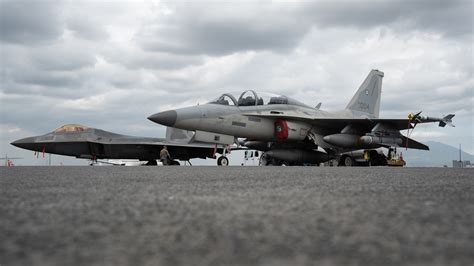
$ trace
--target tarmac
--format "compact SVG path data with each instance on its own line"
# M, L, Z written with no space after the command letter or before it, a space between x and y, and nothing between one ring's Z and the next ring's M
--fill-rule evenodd
M429 168L257 167L24 167L0 168L0 266L23 265L474 265L474 169Z

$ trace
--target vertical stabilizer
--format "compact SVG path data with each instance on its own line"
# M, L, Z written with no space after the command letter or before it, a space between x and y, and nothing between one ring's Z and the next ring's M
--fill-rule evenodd
M380 71L376 70L372 70L364 81L359 88L345 109L349 110L368 114L371 117L378 118L379 116L381 93L382 80L384 73Z

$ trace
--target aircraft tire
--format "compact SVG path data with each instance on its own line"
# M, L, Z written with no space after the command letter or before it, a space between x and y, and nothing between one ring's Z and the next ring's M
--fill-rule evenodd
M371 157L370 155L371 161L371 165L374 166L386 166L387 164L387 157L386 159L385 155L380 154L374 151L372 152L371 153Z
M220 166L227 166L229 165L229 161L227 157L223 156L222 156L218 158L217 163Z
M347 167L351 167L355 166L355 162L353 158L351 156L348 156L344 157L342 161L342 165Z
M262 166L281 166L283 162L274 158L270 157L264 152L261 156L259 160L259 165Z
M267 153L263 152L259 160L259 166L268 166L271 160L271 158L269 161L269 159L266 154Z
M273 158L268 165L275 166L281 166L285 163L283 161Z
M157 166L158 165L156 160L152 160L148 161L145 165L148 166Z

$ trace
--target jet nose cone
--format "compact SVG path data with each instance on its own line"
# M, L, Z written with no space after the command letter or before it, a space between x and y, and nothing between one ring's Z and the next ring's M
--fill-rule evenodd
M177 112L174 110L169 110L171 111L166 111L154 114L148 117L148 119L156 123L171 127L176 123L177 117Z
M25 138L17 140L11 143L11 145L21 148L26 149L32 149L33 146L35 142L35 138L33 137L27 137L29 138Z

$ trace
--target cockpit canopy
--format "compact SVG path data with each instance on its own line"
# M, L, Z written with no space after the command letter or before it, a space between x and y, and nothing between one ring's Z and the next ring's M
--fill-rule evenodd
M286 96L269 93L262 93L258 94L253 90L247 90L240 94L238 99L234 97L232 93L225 93L213 101L209 102L211 104L215 104L237 106L254 106L265 105L280 104L295 105L299 106L310 107L294 99L290 98Z
M85 131L90 128L89 127L77 124L66 124L54 130L53 133L71 132L80 132Z

